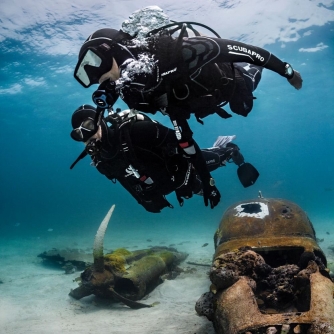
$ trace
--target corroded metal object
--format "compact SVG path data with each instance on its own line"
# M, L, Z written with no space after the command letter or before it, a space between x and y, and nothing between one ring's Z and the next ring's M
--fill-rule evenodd
M188 254L180 252L173 248L161 247L157 247L141 250L131 252L123 248L118 249L111 253L104 255L103 248L104 238L110 219L115 208L114 204L110 209L98 228L94 241L93 253L94 263L91 267L86 268L80 277L79 287L70 291L69 295L76 299L80 299L93 294L102 297L120 301L132 308L136 308L151 307L151 305L143 304L136 301L142 298L154 289L158 284L162 283L162 277L163 275L176 273L175 269L178 264L187 258Z
M136 301L141 299L150 292L158 285L163 282L162 276L172 272L179 263L186 259L188 254L176 251L176 249L164 247L155 247L150 249L138 250L131 252L125 249L119 249L110 254L104 255L104 267L102 271L96 269L94 265L86 269L81 275L81 281L79 287L70 292L70 296L76 299L80 299L84 297L92 294L117 301L121 301L127 305L134 308L138 308L141 306L130 301Z
M261 199L239 202L229 207L224 214L214 238L216 247L213 263L210 271L211 291L203 295L196 303L196 311L213 322L217 333L230 334L281 333L334 334L334 285L329 275L329 271L326 267L326 257L316 241L315 233L312 224L304 211L294 203L281 199Z
M257 249L265 250L269 251L275 249L290 247L299 247L306 251L314 252L325 261L325 256L316 241L314 228L305 212L298 206L294 203L283 199L259 199L255 200L247 201L237 203L229 207L224 214L214 238L216 247L215 257L232 250L247 246Z

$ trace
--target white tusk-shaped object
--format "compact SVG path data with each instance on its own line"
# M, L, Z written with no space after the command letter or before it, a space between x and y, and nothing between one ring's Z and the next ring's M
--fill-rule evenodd
M103 246L105 233L110 219L116 205L112 205L112 206L103 220L100 225L98 229L95 237L93 249L94 265L96 271L103 272L104 270L104 261Z

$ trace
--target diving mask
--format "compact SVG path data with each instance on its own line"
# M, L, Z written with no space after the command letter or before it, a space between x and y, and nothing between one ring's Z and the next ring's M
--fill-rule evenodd
M104 43L96 47L90 47L83 53L79 59L74 72L74 77L83 87L87 88L94 84L98 84L101 76L112 68L112 64L113 60L111 52L111 48L108 44Z
M98 128L94 119L89 117L90 118L85 119L78 128L76 128L71 131L71 138L77 141L81 141L85 142L97 132Z

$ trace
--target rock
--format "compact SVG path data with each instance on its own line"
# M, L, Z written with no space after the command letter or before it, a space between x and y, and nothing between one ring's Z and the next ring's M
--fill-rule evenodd
M206 316L208 320L212 321L213 320L214 312L214 308L213 310L215 295L211 292L206 292L200 297L196 303L195 308L196 311L198 315L202 316Z

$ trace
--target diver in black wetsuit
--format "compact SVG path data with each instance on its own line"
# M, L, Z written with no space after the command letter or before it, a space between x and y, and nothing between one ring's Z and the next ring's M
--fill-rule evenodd
M111 114L100 121L98 128L95 127L96 108L88 105L83 105L72 114L72 128L71 137L75 140L85 142L86 146L85 152L89 154L95 167L110 180L118 180L147 211L158 213L165 207L172 207L164 197L174 191L180 204L183 205L183 198L189 199L195 194L202 195L202 180L188 159L185 159L178 146L174 131L152 120L145 115L127 110L122 112ZM202 150L201 153L210 171L226 165L228 161L233 161L238 165L244 165L244 160L237 146L230 142L234 137L220 137L214 147ZM244 174L248 180L246 185L238 173L240 181L247 187L256 181L258 175L249 175L249 168ZM212 207L219 203L210 202Z
M93 84L101 83L94 101L113 105L118 95L133 109L154 114L159 111L169 116L173 125L179 145L191 160L197 170L205 168L192 137L192 132L186 120L194 113L198 120L210 114L216 113L225 119L232 116L220 107L229 102L232 112L245 116L251 111L253 104L253 92L260 80L262 68L266 68L275 72L286 78L291 85L297 89L301 89L302 81L300 74L292 68L290 64L283 62L267 50L235 41L209 37L173 38L162 30L159 34L148 37L145 44L137 45L131 41L131 36L113 29L101 29L92 34L82 46L74 75L81 85L88 87ZM203 181L204 189L204 200L206 205L218 193L212 188L213 180Z

